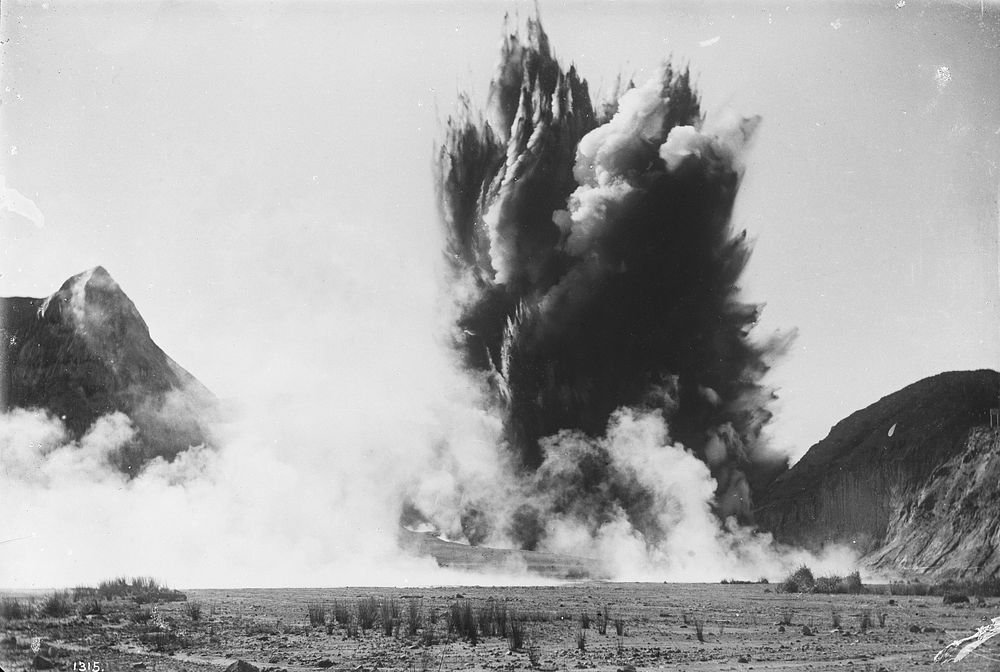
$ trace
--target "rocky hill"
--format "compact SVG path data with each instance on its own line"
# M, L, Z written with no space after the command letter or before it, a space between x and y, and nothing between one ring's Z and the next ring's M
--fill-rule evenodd
M97 267L69 278L58 291L46 298L0 298L0 407L6 410L13 408L43 408L61 419L70 433L79 438L100 416L119 410L129 416L137 429L136 440L119 456L121 469L133 472L154 456L170 458L189 447L208 440L208 418L216 404L213 396L201 383L167 356L152 340L147 326L132 302L103 267Z
M773 532L778 541L814 549L831 542L854 544L871 568L926 574L938 578L995 575L1000 569L1000 434L1000 430L989 428L989 409L997 406L1000 374L989 370L942 373L907 386L841 421L793 467L775 480L760 499L755 518L762 529Z

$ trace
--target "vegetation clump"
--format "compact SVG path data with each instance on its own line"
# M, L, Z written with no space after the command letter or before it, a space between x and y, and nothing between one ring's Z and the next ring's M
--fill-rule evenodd
M0 618L7 620L18 620L30 618L33 612L31 605L27 601L23 602L16 598L4 598L0 600Z
M853 594L859 594L866 591L857 570L846 576L823 576L815 578L810 568L803 564L794 572L783 580L778 586L778 592L789 593Z
M43 602L41 606L41 613L45 616L56 618L61 618L69 615L72 611L72 600L70 591L57 591L47 597Z
M172 590L152 577L119 577L109 580L101 581L96 589L96 596L103 600L129 599L138 604L164 602L185 601L187 598L185 594L176 590ZM75 595L86 596L93 596L88 592L95 589L84 587L79 587L73 590Z

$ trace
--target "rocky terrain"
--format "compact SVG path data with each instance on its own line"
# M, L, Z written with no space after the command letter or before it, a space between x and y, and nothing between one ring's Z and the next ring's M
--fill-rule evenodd
M987 370L942 373L915 383L842 420L791 469L776 479L760 499L756 515L760 526L774 533L778 541L816 549L829 542L850 543L866 556L864 562L874 569L909 571L939 579L996 576L1000 568L1000 462L1000 430L989 428L989 409L997 407L1000 374Z
M132 472L154 456L171 457L193 445L201 444L208 439L207 419L215 403L212 394L191 375L165 354L152 340L147 326L133 303L103 267L97 267L69 278L58 291L46 298L0 298L0 406L5 410L16 407L43 409L60 418L68 430L78 439L100 416L117 411L127 414L137 428L137 438L121 457L121 469Z
M783 670L900 672L934 666L934 654L952 641L967 636L997 611L996 598L951 606L938 597L889 595L883 586L870 595L781 594L766 585L579 583L544 587L424 587L186 591L187 601L140 606L119 600L100 602L98 613L0 621L0 666L9 672L57 666L90 672L204 670L299 672L310 670L597 670L615 672L649 669L700 671L739 670ZM485 628L473 641L448 626L452 606L467 603ZM505 609L508 632L514 614L525 630L519 647L495 631L497 618L486 620L483 613ZM357 628L357 606L370 599L377 611L369 628ZM975 655L956 667L964 671L992 670L992 661ZM396 604L398 619L386 633L381 617L386 604ZM411 604L421 619L411 634ZM995 645L990 644L981 653L995 658ZM94 606L82 603L73 606L94 613Z

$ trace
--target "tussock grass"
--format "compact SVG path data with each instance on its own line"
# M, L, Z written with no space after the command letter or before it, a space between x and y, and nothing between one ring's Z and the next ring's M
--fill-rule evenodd
M387 636L392 636L400 622L402 613L398 601L393 598L382 598L379 602L379 612L383 633Z
M579 628L576 635L576 643L577 649L581 652L585 652L586 648L587 639L585 630Z
M704 618L700 617L695 617L694 622L696 632L696 636L699 642L704 642L704 630L705 622Z
M477 610L477 621L479 625L480 634L485 637L490 636L506 638L508 625L508 616L506 604L491 597L487 600L485 604Z
M307 612L309 620L311 626L323 626L326 621L326 611L325 606L319 603L311 603L307 605Z
M871 609L866 608L861 611L859 626L862 633L866 633L872 626L871 613Z
M420 639L422 644L426 647L432 647L436 642L436 627L434 622L429 619L427 623L420 632Z
M602 609L598 614L596 626L597 625L598 634L606 637L609 618L609 610L608 605L604 605Z
M525 630L524 623L517 617L517 613L513 609L509 617L509 624L507 638L509 651L514 652L520 651L524 643Z
M478 642L479 632L479 625L470 600L454 601L449 607L446 617L448 625L448 632L453 633L474 645Z
M44 599L41 606L41 614L48 617L57 618L61 618L69 615L73 612L71 591L65 590L63 591L56 591Z
M792 619L794 615L794 610L786 607L782 609L781 613L780 624L787 626L792 624Z
M136 624L145 624L151 622L153 615L152 610L147 607L143 607L132 610L129 614L129 620Z
M191 621L196 622L200 621L202 616L203 606L199 601L192 601L185 604L185 611Z
M347 601L339 599L335 599L333 602L331 607L333 619L340 625L347 625L351 619L349 606Z
M375 597L367 597L357 599L356 607L357 625L363 633L373 628L378 616L379 604Z
M103 610L100 601L96 599L92 599L81 602L78 608L78 613L80 616L99 615L103 613Z
M0 601L0 618L7 620L18 620L30 618L33 613L32 605L26 601L22 601L16 598L2 598Z
M528 643L527 652L531 669L537 669L540 665L541 660L540 657L540 649L533 638L529 638Z

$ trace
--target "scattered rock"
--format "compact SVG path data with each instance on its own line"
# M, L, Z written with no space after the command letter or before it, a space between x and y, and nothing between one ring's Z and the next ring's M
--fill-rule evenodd
M142 662L138 662L140 663L135 663L132 665L132 669L135 670L146 670L146 664Z
M810 629L808 625L803 625L802 628L802 635L805 636L813 636L813 633L811 629Z
M959 594L955 593L946 594L943 598L943 604L965 604L969 603L969 599L967 595Z
M915 624L913 624L909 626L908 631L912 633L920 633L921 631L921 627Z
M316 667L323 668L331 668L334 664L329 658L325 658L320 660L316 663Z
M51 660L39 654L33 658L32 664L35 669L42 670L47 670L55 668L55 663Z
M626 665L620 668L618 668L617 672L636 672L636 669L634 665L630 664L626 664Z
M738 659L739 664L740 663L748 663L752 660L751 659L749 655L741 655Z
M924 626L926 627L922 628L921 632L926 633L934 633L938 631L937 629L932 626Z
M226 672L260 672L259 668L243 660L238 660L231 664L226 670Z
M778 627L778 632L780 633L784 633L786 630L783 624Z
M887 603L891 606L895 606L896 605L896 601L894 599L890 599Z

